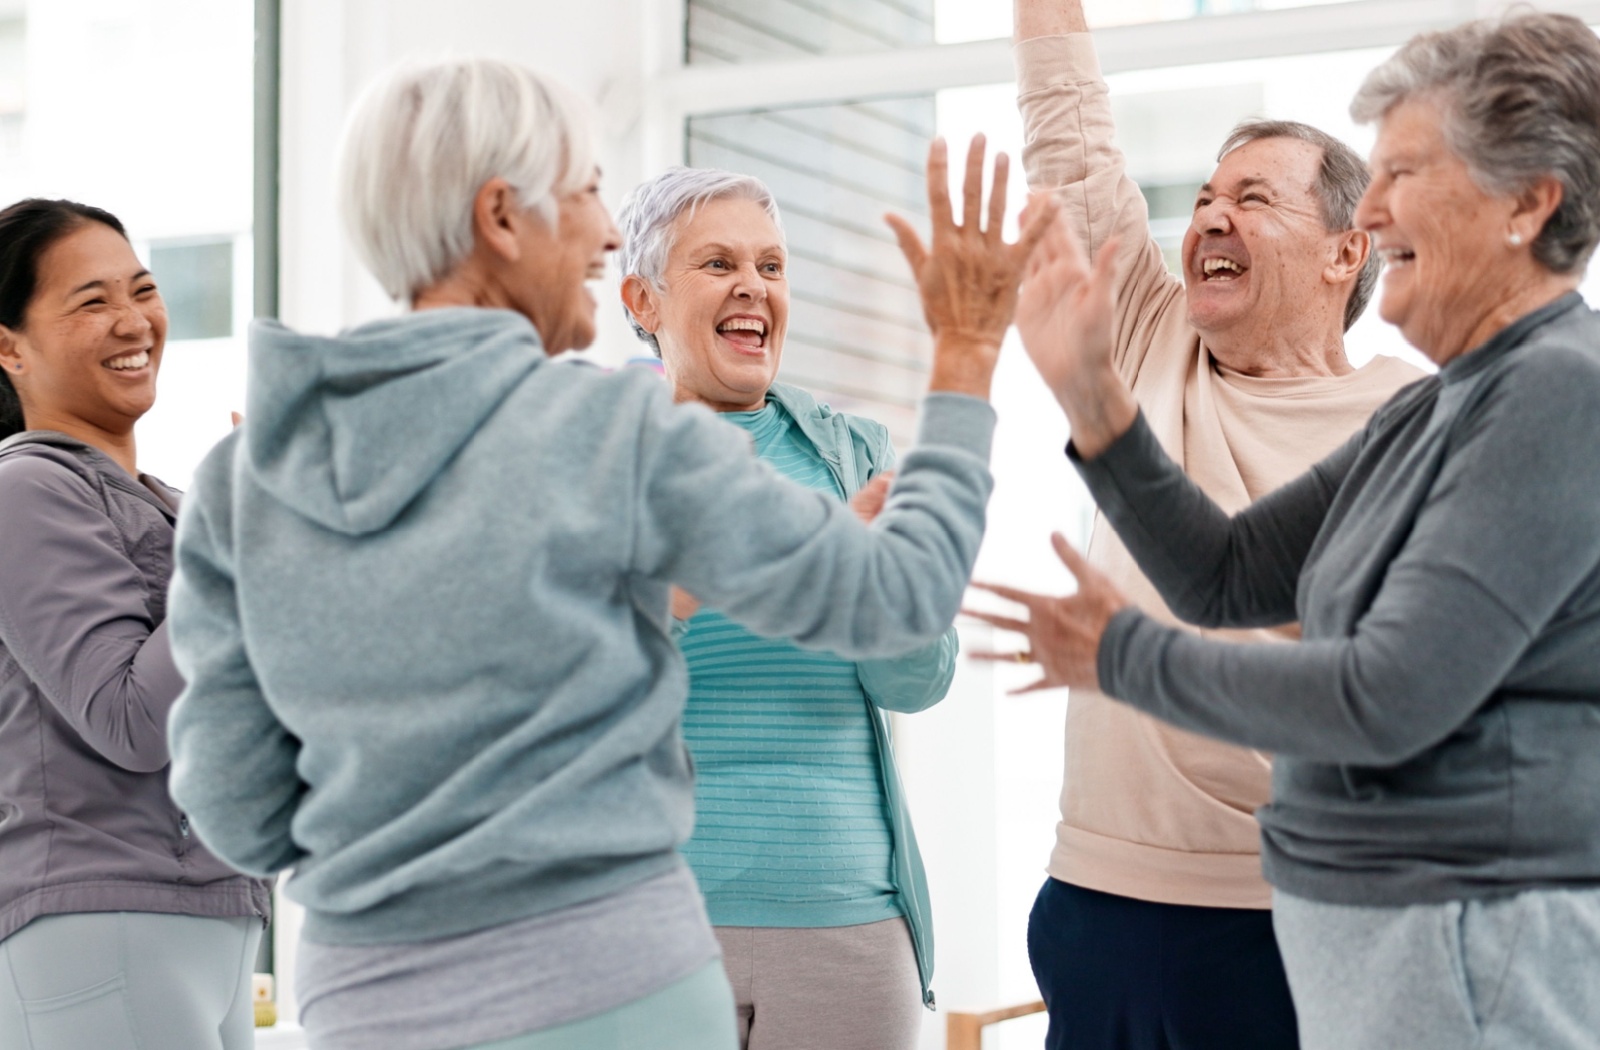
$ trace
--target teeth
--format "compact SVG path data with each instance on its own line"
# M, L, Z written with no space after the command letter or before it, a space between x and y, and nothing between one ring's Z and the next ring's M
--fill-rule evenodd
M1386 264L1392 265L1403 264L1414 257L1414 253L1408 250L1399 248L1383 248L1378 251L1379 259Z
M115 370L135 370L144 367L149 364L150 358L148 351L142 351L114 359L106 363L108 368Z
M1242 268L1230 260L1218 258L1205 259L1202 265L1204 275L1209 277L1222 269L1235 273L1243 273Z
M742 331L752 331L764 335L766 331L766 324L758 319L734 318L717 325L717 332Z

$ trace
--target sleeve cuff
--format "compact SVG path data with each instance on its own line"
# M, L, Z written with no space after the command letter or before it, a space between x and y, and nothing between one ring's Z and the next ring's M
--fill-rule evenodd
M987 463L990 458L994 430L997 418L994 409L987 401L961 394L931 393L924 398L917 438L917 447L954 446L973 453Z

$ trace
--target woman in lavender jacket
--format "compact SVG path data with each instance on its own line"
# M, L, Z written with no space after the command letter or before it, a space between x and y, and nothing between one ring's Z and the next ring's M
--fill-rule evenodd
M152 405L168 320L155 280L136 257L117 218L99 209L64 201L25 200L0 212L0 501L0 1045L9 1050L131 1050L154 1047L239 1050L254 1038L249 979L269 905L268 883L236 874L200 844L168 792L167 712L183 687L168 646L165 609L178 495L136 467L133 425Z

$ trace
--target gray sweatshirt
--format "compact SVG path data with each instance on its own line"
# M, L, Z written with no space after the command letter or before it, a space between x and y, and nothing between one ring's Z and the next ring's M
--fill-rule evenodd
M77 912L138 911L221 917L269 914L268 884L238 875L200 845L167 790L166 714L183 685L172 660L164 622L177 495L151 476L136 480L100 451L60 433L32 430L0 443L0 941L43 915Z
M1257 626L1300 619L1305 640L1294 646L1227 645L1174 631L1129 608L1114 616L1099 649L1099 678L1104 692L1182 727L1276 753L1272 803L1261 811L1265 873L1276 888L1331 904L1402 905L1506 894L1532 887L1600 886L1600 320L1574 292L1535 312L1395 396L1353 440L1306 474L1229 519L1168 460L1142 419L1104 454L1079 467L1101 507L1176 614L1201 626Z
M952 622L982 535L993 412L983 401L948 395L927 398L919 445L904 460L890 501L870 530L842 502L786 482L753 457L744 435L699 406L677 406L654 374L549 361L527 320L511 312L450 308L372 323L335 338L303 337L271 323L253 327L246 422L203 462L183 509L171 603L174 651L189 685L172 714L173 791L216 852L249 872L296 868L286 892L308 908L305 936L328 945L422 941L478 930L602 897L676 867L694 815L691 771L679 728L688 685L682 658L672 640L667 591L673 582L755 629L856 658L892 656L935 641Z

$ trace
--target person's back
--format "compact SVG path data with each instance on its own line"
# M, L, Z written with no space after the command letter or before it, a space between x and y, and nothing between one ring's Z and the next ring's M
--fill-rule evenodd
M1050 216L1046 208L1018 246L990 236L961 255L989 281L958 287L947 243L964 237L945 209L934 252L899 225L937 335L920 442L872 531L841 504L774 478L737 435L701 409L676 405L655 378L550 362L594 339L594 300L584 287L616 245L579 107L568 93L524 67L466 58L395 72L369 91L347 129L342 202L356 247L385 288L412 312L326 340L263 324L253 329L248 420L202 464L180 522L172 597L174 652L188 685L173 714L174 792L209 845L248 871L297 870L286 892L308 906L297 987L311 1041L328 1050L435 1050L491 1043L499 1050L573 1050L624 1045L710 1050L732 1043L732 1000L695 884L675 852L692 819L689 765L678 729L686 683L668 628L668 585L681 583L756 630L859 656L898 652L936 638L953 619L981 537L994 413L983 400L1028 251Z

